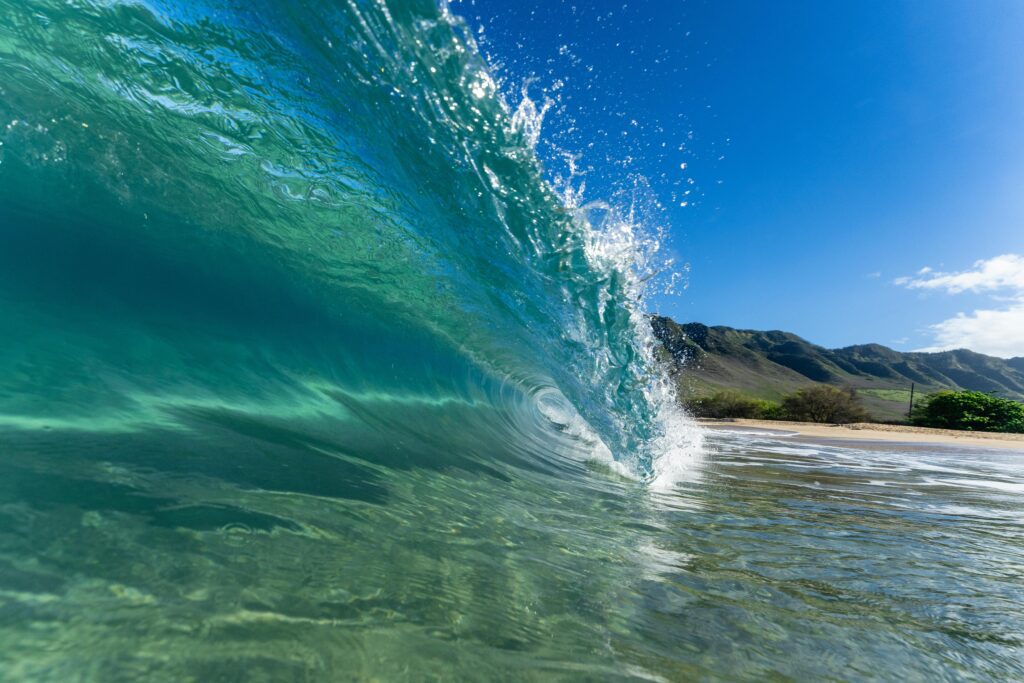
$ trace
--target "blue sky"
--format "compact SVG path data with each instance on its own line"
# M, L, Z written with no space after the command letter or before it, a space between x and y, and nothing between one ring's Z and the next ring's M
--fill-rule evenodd
M470 22L511 97L529 77L534 98L549 96L557 102L545 122L546 156L553 147L582 154L589 199L609 195L643 175L665 208L660 220L670 227L670 249L691 266L688 290L651 302L661 312L680 320L758 329L785 329L830 347L875 341L903 350L965 346L1000 355L1024 355L1024 261L1013 257L1024 253L1024 2L877 1L701 2L567 0L462 0L451 7Z

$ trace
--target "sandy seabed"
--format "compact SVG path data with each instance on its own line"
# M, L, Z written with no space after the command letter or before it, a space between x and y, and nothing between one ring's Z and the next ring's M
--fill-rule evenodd
M832 439L846 441L871 441L897 443L958 445L985 448L1001 448L1024 451L1024 434L1016 434L985 432L969 432L910 426L866 423L856 423L844 425L730 418L726 419L701 419L697 421L702 425L713 429L754 429L798 435L804 437Z

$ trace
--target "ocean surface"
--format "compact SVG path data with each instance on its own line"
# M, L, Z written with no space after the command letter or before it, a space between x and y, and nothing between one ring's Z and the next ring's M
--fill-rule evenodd
M1024 671L1024 455L1011 452L818 446L758 434L703 433L677 409L651 350L644 296L663 268L657 236L631 206L583 200L577 186L549 182L535 150L547 107L526 97L509 103L459 17L431 1L0 0L0 681L680 680L1021 680Z

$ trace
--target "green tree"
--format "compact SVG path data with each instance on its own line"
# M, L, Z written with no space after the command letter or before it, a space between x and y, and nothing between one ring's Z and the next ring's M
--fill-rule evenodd
M841 389L827 385L815 385L798 391L784 398L782 404L782 410L788 419L800 421L838 424L865 421L869 416L860 403L860 399L855 390L851 388Z
M942 391L931 395L915 406L912 412L912 422L919 425L938 428L979 431L991 431L1024 433L1024 404L1008 399L997 397L989 393L974 391Z
M685 405L689 412L697 417L719 418L778 419L780 411L779 403L750 397L735 390L724 390L707 397L692 398L685 401Z

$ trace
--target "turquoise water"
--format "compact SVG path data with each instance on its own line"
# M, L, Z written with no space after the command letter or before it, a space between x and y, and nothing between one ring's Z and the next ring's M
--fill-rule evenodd
M703 435L673 407L650 351L643 301L658 245L628 207L580 206L576 195L546 183L534 149L544 106L505 103L459 19L431 2L0 2L0 584L0 679L33 681L620 680L885 678L1010 680L1023 676L1021 456L1004 453L857 451L739 435Z

